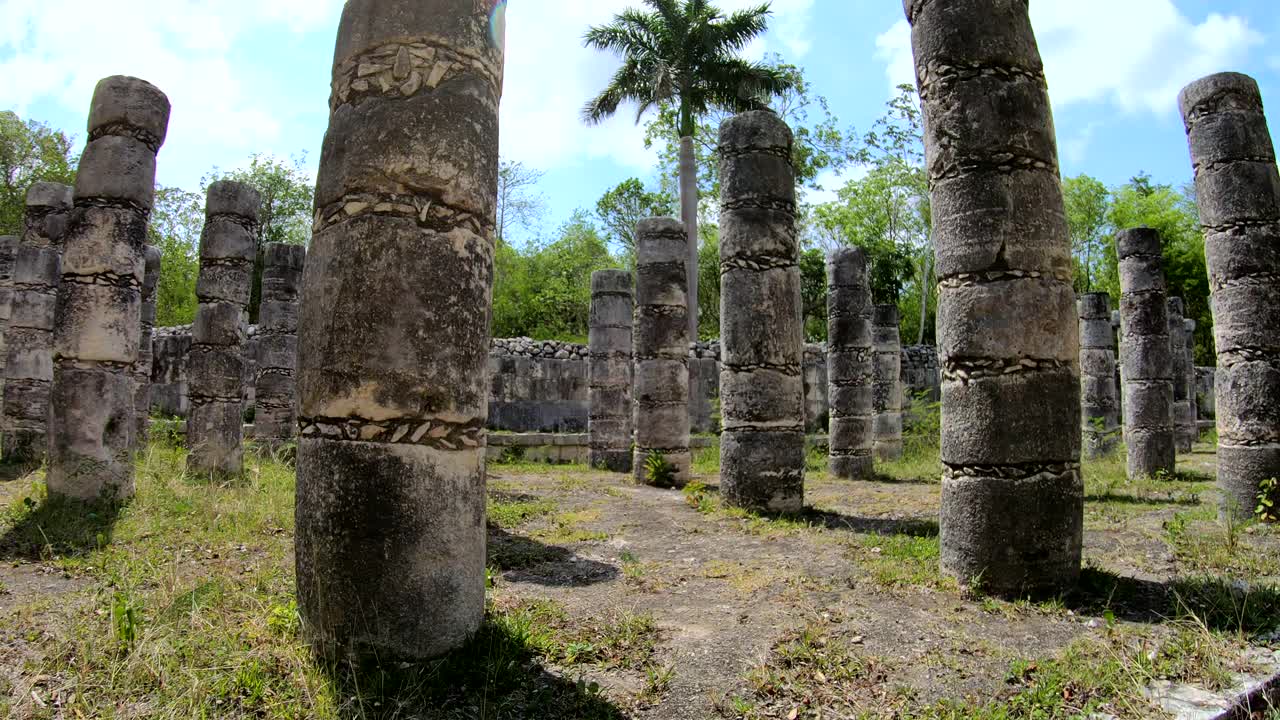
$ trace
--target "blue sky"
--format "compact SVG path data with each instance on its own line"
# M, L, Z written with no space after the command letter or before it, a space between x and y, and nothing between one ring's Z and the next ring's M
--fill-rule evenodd
M212 167L237 168L256 150L286 157L306 152L313 167L326 125L329 68L341 0L117 0L111 4L77 0L0 0L0 105L83 137L88 101L97 78L118 73L138 75L158 84L175 103L169 138L160 156L159 181L193 189ZM1222 70L1243 71L1260 80L1273 127L1280 128L1280 17L1272 0L1035 0L1031 12L1046 63L1065 174L1089 173L1112 185L1144 170L1161 182L1182 183L1190 179L1189 161L1175 102L1178 89L1198 76ZM502 154L547 172L540 189L550 205L544 229L550 230L579 207L591 208L603 191L629 176L652 177L653 159L629 113L600 127L586 128L577 119L578 108L610 75L615 60L581 48L581 32L637 0L510 0L507 23L507 63L503 110ZM910 80L909 39L899 0L775 0L773 30L748 53L776 52L805 68L815 91L827 97L842 124L864 129L881 113L894 83ZM753 0L719 0L725 9L746 6ZM841 178L827 177L826 186L834 188Z

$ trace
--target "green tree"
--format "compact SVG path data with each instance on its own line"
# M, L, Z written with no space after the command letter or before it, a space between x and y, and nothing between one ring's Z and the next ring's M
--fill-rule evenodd
M903 169L900 165L889 163L873 167L865 177L850 181L837 192L837 200L814 207L812 211L812 229L825 247L855 246L867 251L872 290L875 302L879 304L897 303L907 282L914 276L916 269L908 236L921 232L923 220L914 201L914 196L904 188L899 174Z
M649 11L630 8L615 16L611 23L589 28L584 38L587 47L620 55L622 64L604 89L583 108L583 118L589 123L596 124L615 114L623 103L632 102L637 105L637 121L650 109L668 103L675 109L681 150L679 163L681 214L687 230L690 264L691 334L698 334L698 231L698 189L694 140L699 118L715 107L737 112L765 107L766 100L788 89L788 79L774 67L744 60L738 54L746 45L766 32L770 6L766 3L725 15L707 0L643 0Z
M1186 307L1186 316L1196 321L1195 347L1196 363L1203 365L1216 365L1213 341L1213 320L1210 302L1210 292L1202 232L1197 208L1189 188L1176 188L1170 185L1154 183L1149 175L1141 173L1124 185L1114 189L1107 217L1110 227L1116 231L1136 227L1149 227L1160 231L1166 283L1170 297L1182 297ZM1104 288L1119 298L1118 261L1113 241L1107 252L1107 276Z
M230 180L245 183L259 191L262 201L252 293L249 310L251 322L257 322L261 295L261 278L266 244L278 242L306 245L310 242L313 222L314 202L314 181L305 169L305 154L287 161L267 154L255 153L246 168L223 173L216 168L202 180L202 191L217 180Z
M199 269L199 244L204 222L204 200L200 195L175 188L158 186L148 229L149 243L158 247L162 252L161 274L157 292L157 326L189 325L194 320L197 303L195 290Z
M73 140L63 133L33 120L24 121L13 111L0 111L0 235L20 234L23 229L26 194L31 184L41 181L74 184L77 161L72 152Z
M636 224L643 218L672 215L673 203L671 196L660 191L649 191L638 178L630 178L607 191L597 202L596 213L608 237L620 247L629 265L634 262Z
M505 242L499 245L495 262L494 317L494 334L498 337L528 336L539 339L551 339L583 342L587 337L589 328L591 273L616 266L616 260L610 255L606 241L584 212L579 211L559 229L556 239L546 244L529 243L522 251Z
M497 241L510 241L509 231L517 226L528 229L538 224L546 208L545 199L534 190L545 174L543 171L530 168L518 161L501 160L499 167L499 178L497 200Z
M802 316L805 337L808 342L826 342L828 334L828 316L827 307L828 291L826 283L826 267L824 254L820 249L811 248L800 253L799 264L801 276Z
M1107 270L1107 246L1110 241L1110 228L1107 216L1111 200L1110 192L1101 181L1086 175L1063 178L1062 186L1075 263L1075 287L1078 292L1093 292L1096 287L1104 287Z
M699 307L699 332L698 339L707 340L720 337L720 319L721 277L719 231L718 224L703 224L699 226L700 241L698 263L698 272L700 292L698 297Z

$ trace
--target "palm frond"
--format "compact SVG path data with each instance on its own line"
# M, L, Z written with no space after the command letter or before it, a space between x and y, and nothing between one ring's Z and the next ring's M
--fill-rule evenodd
M714 54L718 55L741 51L753 40L766 32L771 11L769 3L760 5L735 12L721 21L709 25L709 38L714 44Z

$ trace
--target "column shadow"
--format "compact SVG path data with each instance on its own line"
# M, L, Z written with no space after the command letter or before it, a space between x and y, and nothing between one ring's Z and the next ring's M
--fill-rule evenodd
M338 698L338 717L344 720L397 720L410 718L424 720L554 720L575 718L583 720L621 720L626 717L622 709L610 701L596 684L562 677L545 668L528 624L519 621L490 614L476 636L466 646L436 661L416 663L370 661L356 667L346 663L329 664L324 672Z
M34 562L57 557L81 557L110 545L116 523L126 504L116 501L84 502L51 496L40 503L28 497L23 500L26 509L18 512L18 520L0 536L0 561L24 560Z

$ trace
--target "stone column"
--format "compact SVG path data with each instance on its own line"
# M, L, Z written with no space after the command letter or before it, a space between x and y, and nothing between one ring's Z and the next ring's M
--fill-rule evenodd
M1121 232L1117 238L1121 291L1121 312L1123 331L1121 358L1125 388L1124 424L1128 458L1128 474L1130 478L1151 477L1161 472L1174 473L1176 457L1173 423L1174 390L1166 290L1162 267L1160 235L1154 230L1143 228Z
M244 345L247 335L247 311L251 296L261 198L257 190L243 183L220 181L208 187L206 221L200 247L200 268L196 291L199 303L192 331L192 343L188 360L190 411L187 425L188 469L197 475L234 476L243 471L243 426L242 387L244 383Z
M162 258L161 249L147 245L144 249L144 277L141 294L141 320L140 325L138 359L134 364L134 409L135 425L134 448L144 447L148 443L151 408L151 378L153 363L153 340L157 309L157 294Z
M0 237L0 394L4 389L5 369L7 361L8 330L11 314L11 305L14 286L13 282L16 258L20 240L18 236L6 235Z
M797 512L804 508L805 416L802 366L804 347L795 209L795 175L791 164L792 132L772 111L753 111L730 118L720 126L719 148L722 189L720 201L721 332L722 354L720 383L723 431L721 435L721 494L727 505L756 511Z
M649 218L637 224L636 299L634 326L634 447L633 470L637 483L651 483L647 463L652 453L660 454L670 466L672 475L666 483L681 488L688 482L691 457L689 447L688 391L689 383L688 356L689 340L687 316L687 247L682 222L669 218Z
M88 142L80 160L74 192L74 203L64 249L54 328L54 378L50 398L48 487L51 494L88 500L98 498L121 499L133 496L134 480L131 452L135 429L132 367L137 360L148 219L154 196L156 154L166 136L170 105L165 95L151 84L135 78L116 76L102 80L95 89L88 121Z
M942 567L948 573L1000 593L1053 592L1073 585L1080 572L1083 515L1078 322L1072 280L1071 248L1059 178L1053 123L1042 65L1025 3L1012 0L903 0L911 25L916 72L922 103L940 293L938 316L939 351L944 371L941 450L945 467L940 518Z
M485 451L499 130L498 109L503 77L503 39L490 30L494 3L465 0L347 0L336 43L329 125L322 151L316 193L317 221L305 271L299 311L297 387L299 414L296 563L299 601L308 639L323 654L415 660L435 657L460 646L479 629L485 608Z
M896 305L878 305L874 307L872 325L874 362L873 373L873 400L874 418L873 423L874 451L877 459L883 461L895 461L903 456L903 439L901 367L900 316Z
M1184 337L1186 344L1185 351L1188 391L1190 425L1187 430L1189 434L1189 441L1192 447L1200 439L1199 424L1199 410L1198 385L1194 354L1196 321L1188 318L1184 322Z
M1189 387L1187 381L1185 349L1186 345L1185 329L1184 306L1182 298L1168 298L1168 313L1170 352L1174 398L1172 409L1176 453L1191 453L1193 440L1188 424L1195 422L1190 415Z
M1280 325L1280 187L1275 153L1257 83L1247 75L1224 73L1203 78L1181 91L1180 104L1190 145L1210 283L1217 362L1218 483L1223 494L1223 510L1250 518L1256 506L1260 483L1280 476Z
M61 277L61 252L72 203L72 187L50 183L35 183L29 188L26 198L25 228L14 264L10 322L7 334L7 359L3 392L3 456L6 463L33 464L40 463L46 454L50 386L53 378L53 333L57 292Z
M1113 332L1113 363L1115 367L1115 378L1116 396L1118 400L1118 409L1122 419L1125 401L1124 394L1124 386L1122 370L1122 364L1119 360L1119 349L1122 343L1121 318L1119 310L1113 310L1111 314L1111 324ZM1122 440L1123 438L1123 421L1120 424Z
M591 312L589 334L589 462L592 467L620 473L631 472L633 468L631 375L634 302L631 272L617 270L606 270L593 273Z
M306 246L272 242L265 247L262 281L262 298L257 335L257 360L254 425L255 440L273 449L295 438L297 424L296 389L298 306L306 255Z
M844 248L831 253L827 262L828 304L828 365L830 425L829 429L830 471L834 477L853 480L864 480L873 478L874 417L872 317L872 301L866 252L856 248Z
M1082 427L1085 454L1093 460L1111 453L1120 437L1120 411L1116 380L1116 350L1114 333L1111 322L1110 297L1107 293L1082 294L1078 302L1081 344L1080 354L1082 398Z

